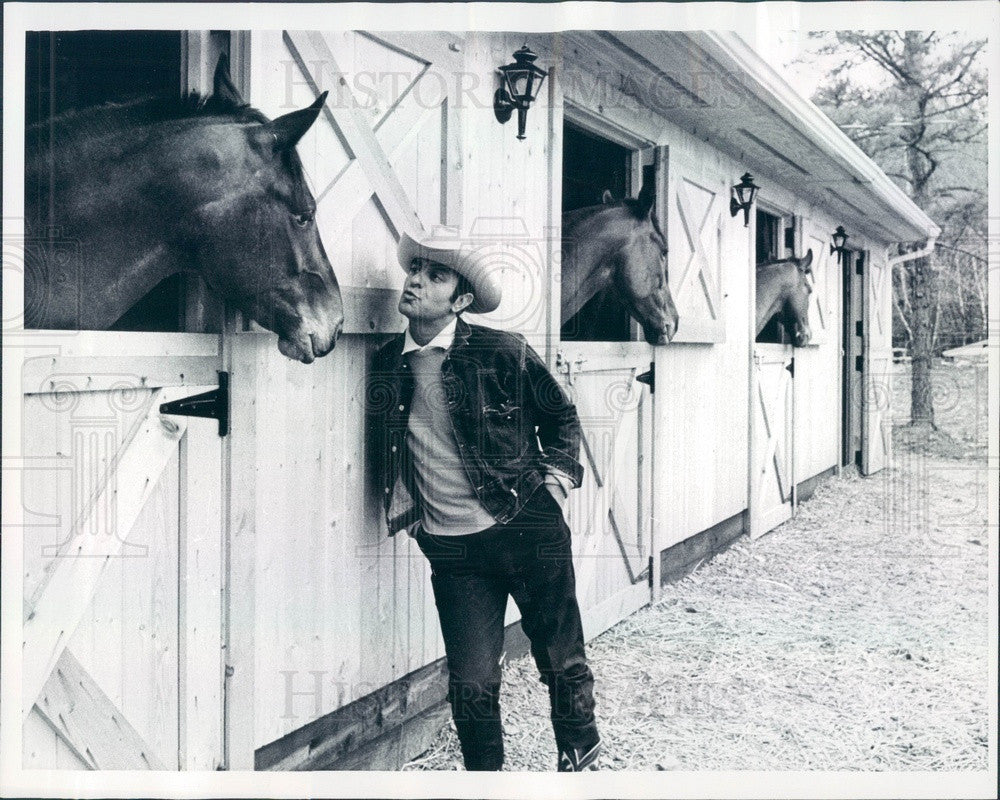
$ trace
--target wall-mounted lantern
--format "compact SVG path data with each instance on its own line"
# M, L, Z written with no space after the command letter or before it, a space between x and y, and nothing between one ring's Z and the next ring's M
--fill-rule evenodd
M527 112L531 104L536 98L547 72L534 64L538 56L525 45L513 54L514 62L497 68L501 75L501 85L494 94L494 108L496 119L502 124L506 123L510 118L514 109L518 111L518 139L524 141Z
M842 258L846 250L846 241L849 237L843 226L837 226L836 230L832 235L833 243L830 247L830 254L836 253L838 266L842 262Z
M748 171L742 177L739 183L731 187L732 194L730 206L731 216L735 217L740 210L744 211L745 227L749 225L750 210L758 191L760 187L754 184L752 176Z

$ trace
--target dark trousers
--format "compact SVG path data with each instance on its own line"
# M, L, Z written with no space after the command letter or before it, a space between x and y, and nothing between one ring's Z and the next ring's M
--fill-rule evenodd
M552 723L558 748L587 750L599 740L594 715L593 676L586 663L581 618L575 594L575 582L569 529L557 504L544 486L538 488L520 514L508 523L465 536L433 536L417 525L416 541L431 564L433 587L449 666L449 699L467 770L500 770L504 761L499 699L505 612L508 594L513 597L522 614L521 626L530 641L532 655L549 692Z

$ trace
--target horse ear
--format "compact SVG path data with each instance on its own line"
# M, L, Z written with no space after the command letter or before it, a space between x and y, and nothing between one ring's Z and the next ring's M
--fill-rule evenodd
M229 68L229 57L224 53L219 56L213 80L213 97L240 106L247 105L232 81Z
M261 126L260 136L264 142L270 144L274 152L284 151L293 148L316 120L325 102L328 92L323 92L309 107L295 111L277 118Z
M650 183L644 183L636 199L635 212L637 217L642 219L649 215L653 206L655 197L653 187Z
M604 190L602 197L602 204L607 205L611 205L615 203L613 196L610 190Z
M798 268L803 272L809 272L813 257L812 249L810 248L807 253L803 258L799 260L798 264Z

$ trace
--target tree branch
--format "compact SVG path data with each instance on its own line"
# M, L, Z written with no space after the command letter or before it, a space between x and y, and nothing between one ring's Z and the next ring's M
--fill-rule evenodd
M979 41L969 45L974 48L964 56L965 62L961 65L957 74L952 79L929 91L929 96L935 96L948 87L961 82L965 76L977 56L985 45L985 41ZM964 57L959 56L959 62Z

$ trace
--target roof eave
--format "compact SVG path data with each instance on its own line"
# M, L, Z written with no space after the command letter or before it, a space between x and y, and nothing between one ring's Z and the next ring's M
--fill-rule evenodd
M901 241L936 238L941 230L837 125L809 100L803 97L751 47L734 32L694 31L687 34L693 43L722 65L745 77L745 87L759 100L788 122L794 122L798 129L829 157L867 185L870 190L896 217L892 220L881 219L882 226L893 230Z

